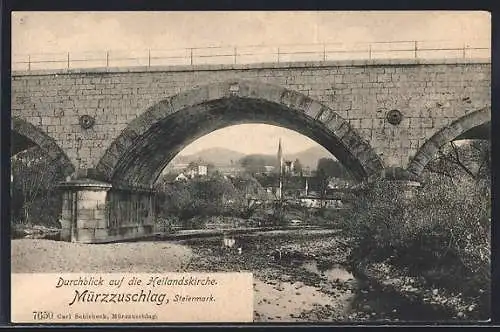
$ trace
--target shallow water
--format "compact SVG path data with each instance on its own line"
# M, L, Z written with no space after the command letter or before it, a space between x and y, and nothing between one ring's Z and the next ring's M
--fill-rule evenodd
M336 297L322 292L316 287L305 285L301 282L282 282L270 283L255 279L254 284L255 293L254 298L255 321L285 321L289 322L300 321L307 321L310 319L302 313L316 309L315 308L319 306L328 306L335 310L345 313L349 307L349 302L351 295L340 294Z
M302 232L290 231L254 234L228 235L202 239L192 239L185 241L191 246L197 248L199 253L206 257L210 252L210 258L205 266L226 271L245 269L254 273L254 301L255 321L273 321L278 322L311 321L309 312L322 308L331 314L320 320L331 321L333 317L347 317L355 292L355 284L343 284L348 281L354 281L354 277L340 265L327 266L320 264L308 255L322 249L317 237L318 230ZM324 234L331 237L333 233L329 230L325 230ZM327 241L331 246L334 242Z

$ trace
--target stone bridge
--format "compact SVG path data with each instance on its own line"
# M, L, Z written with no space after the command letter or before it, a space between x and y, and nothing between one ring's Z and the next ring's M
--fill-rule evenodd
M34 145L41 146L54 161L64 163L67 180L63 185L64 203L61 220L65 236L69 240L84 242L100 242L139 236L153 232L154 216L152 187L162 170L179 151L198 138L222 127L243 123L261 123L282 126L304 134L329 150L359 181L391 175L404 179L417 179L425 166L443 144L456 139L469 138L488 138L491 120L491 65L489 60L360 60L356 61L231 65L213 65L180 67L93 69L27 72L13 72L12 77L12 155Z

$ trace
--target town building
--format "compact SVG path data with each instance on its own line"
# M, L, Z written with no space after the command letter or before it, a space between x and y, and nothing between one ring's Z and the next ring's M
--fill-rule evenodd
M179 173L175 179L175 181L184 181L188 179L188 178L184 173L180 173L180 175Z
M237 176L243 173L243 168L238 166L233 165L229 166L224 166L220 165L222 166L215 166L216 171L225 176Z
M285 174L293 174L294 170L294 162L292 161L284 161L284 168L283 170Z
M275 166L267 165L265 167L264 165L265 171L266 174L271 174L275 172L276 168Z

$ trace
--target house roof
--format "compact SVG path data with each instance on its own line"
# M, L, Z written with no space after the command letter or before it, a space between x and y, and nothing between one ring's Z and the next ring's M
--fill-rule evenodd
M168 173L167 173L162 176L165 182L171 182L174 181L180 174L184 174L182 172L178 173L174 172L170 172Z

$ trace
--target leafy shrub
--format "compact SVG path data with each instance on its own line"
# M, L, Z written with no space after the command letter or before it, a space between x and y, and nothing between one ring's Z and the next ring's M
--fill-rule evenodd
M62 195L56 191L55 185L60 181L64 180L67 174L67 171L62 163L51 159L40 147L36 146L12 156L11 161L11 170L13 178L11 185L11 224L40 225L52 227L61 227L58 221L62 206Z
M161 218L167 218L172 216L176 216L184 228L202 228L204 223L196 221L211 216L250 216L251 212L246 207L246 203L245 194L236 188L230 180L216 174L212 176L170 183L161 183L157 186L158 194L157 215ZM194 220L193 217L201 217Z
M415 274L422 274L431 282L444 287L471 293L477 292L477 288L488 289L490 280L490 212L491 204L487 187L479 185L477 181L464 177L455 180L430 173L425 179L420 188L410 188L402 183L381 180L371 184L360 193L350 217L345 219L342 226L346 235L352 239L353 249L350 260L354 264L385 261Z

